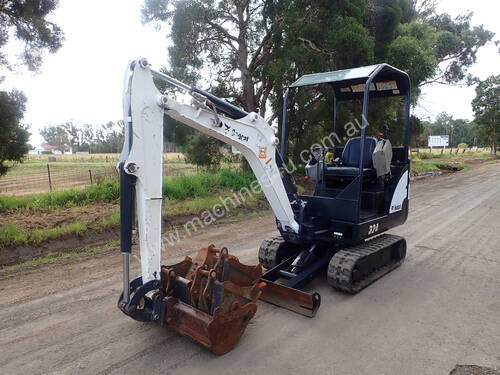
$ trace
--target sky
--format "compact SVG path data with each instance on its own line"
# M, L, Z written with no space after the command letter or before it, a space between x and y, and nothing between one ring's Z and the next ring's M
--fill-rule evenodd
M22 90L28 99L24 122L31 125L31 144L38 146L43 140L38 131L45 126L71 121L77 124L99 124L121 119L123 76L129 60L145 56L155 68L167 65L167 48L169 43L166 30L158 30L149 25L142 25L140 15L143 0L89 0L83 1L61 0L59 8L49 18L62 28L66 38L61 49L56 54L46 54L40 73L33 74L21 69L17 74L9 73L2 85L6 89L16 88ZM456 118L472 119L473 115L470 103L475 95L474 87L454 87L439 85L426 86L414 112L420 117L433 119L444 110ZM438 12L446 12L454 16L470 10L474 12L473 25L484 24L486 28L496 33L495 39L500 39L500 26L498 20L500 2L496 0L441 0L438 6ZM470 71L482 79L494 74L500 74L500 55L497 47L491 45L479 50L477 62Z
M70 121L78 124L101 124L110 121L116 121L122 118L122 93L124 73L129 61L141 57L146 57L154 67L166 66L168 41L166 30L157 30L151 26L142 26L140 12L143 0L87 0L83 1L61 0L58 8L49 18L61 27L66 35L63 45L55 54L46 54L39 74L33 74L23 70L16 75L8 74L3 86L9 88L15 87L23 91L28 99L24 122L31 125L31 144L36 146L44 141L37 131L47 125L64 123Z
M469 119L473 119L473 114L471 106L471 102L475 96L475 86L471 87L463 86L451 86L438 84L434 84L424 88L414 113L420 118L433 120L440 112L446 112L456 118ZM500 1L496 0L443 0L439 2L437 9L438 13L448 13L453 17L471 10L474 14L472 20L472 25L477 25L484 24L487 29L495 33L493 40L500 40L500 25L498 21L498 14L500 14ZM476 64L472 66L469 72L483 80L492 75L496 75L500 74L500 53L494 43L481 48L478 53Z

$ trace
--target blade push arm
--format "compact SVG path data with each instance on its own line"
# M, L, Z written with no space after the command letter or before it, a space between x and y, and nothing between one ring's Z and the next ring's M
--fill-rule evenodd
M135 189L139 229L143 283L156 278L160 270L161 252L161 218L163 138L163 113L174 119L237 148L248 161L280 225L287 231L298 232L299 226L295 219L281 176L276 159L276 146L278 142L273 130L262 117L255 113L247 113L200 90L192 88L164 74L151 70L146 60L142 59L131 63L127 71L124 95L125 143L120 160L126 173L136 177ZM161 94L153 83L153 76L188 91L193 97L193 105L180 104L174 97Z

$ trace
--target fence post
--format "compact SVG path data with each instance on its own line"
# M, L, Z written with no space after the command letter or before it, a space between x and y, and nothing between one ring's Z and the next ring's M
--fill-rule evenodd
M90 184L93 185L93 182L91 169L87 170L89 171L90 180Z
M50 191L52 191L52 186L51 177L49 164L47 164L47 169L48 179Z

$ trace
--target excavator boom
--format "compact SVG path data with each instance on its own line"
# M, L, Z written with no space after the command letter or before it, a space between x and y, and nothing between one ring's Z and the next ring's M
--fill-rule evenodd
M261 281L263 270L260 265L254 267L242 265L236 257L229 255L225 249L219 250L212 246L201 249L194 261L188 257L182 263L162 267L161 211L162 207L163 119L165 114L178 121L233 146L240 151L249 163L276 216L278 225L287 232L297 233L299 229L282 179L281 160L276 149L278 142L273 130L262 117L255 113L248 113L202 90L190 87L160 72L152 70L145 58L130 62L125 75L123 102L125 125L125 142L117 167L120 173L121 187L121 248L123 259L123 292L117 305L124 313L139 321L152 321L167 325L218 354L222 354L232 349L257 309L256 302L266 288L266 283ZM136 217L140 244L141 276L130 282L129 262ZM309 300L312 307L312 296L298 290L284 291L277 286L269 289L268 300L272 303L295 299L299 293L298 301ZM154 84L153 76L192 95L192 104L183 104L171 95L162 94ZM309 309L305 315L312 315Z

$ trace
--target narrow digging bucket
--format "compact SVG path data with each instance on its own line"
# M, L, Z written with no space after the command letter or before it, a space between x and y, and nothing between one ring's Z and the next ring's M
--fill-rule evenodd
M251 319L257 311L257 301L262 294L262 289L266 284L260 281L263 271L261 266L248 266L241 264L235 256L228 255L227 248L217 249L212 245L207 248L202 248L194 259L187 257L180 263L168 266L162 266L161 273L161 288L164 296L165 308L164 316L166 323L179 333L204 346L216 354L224 354L232 350L237 344Z

